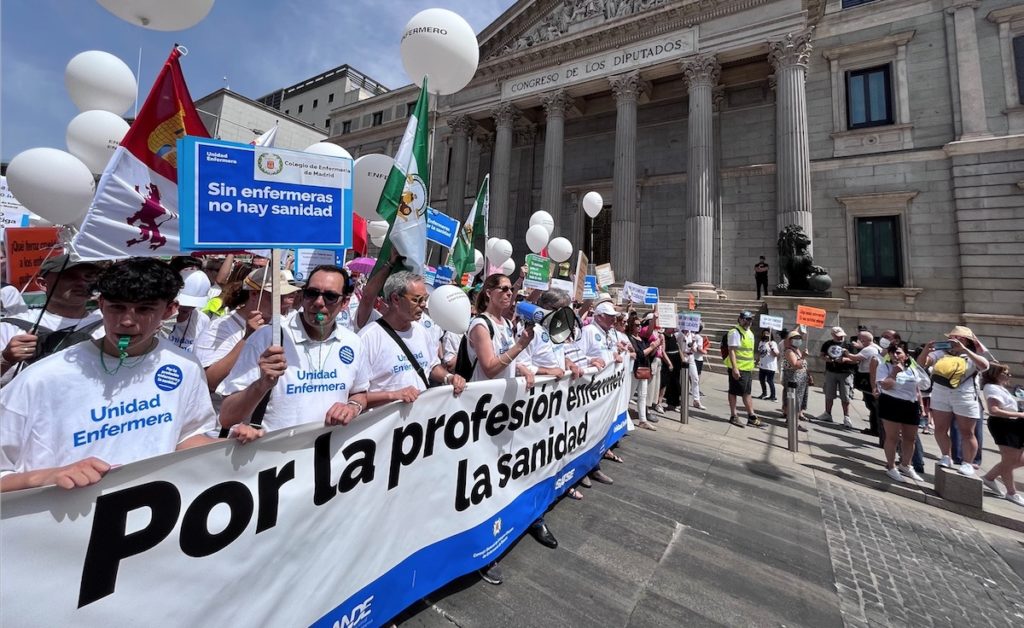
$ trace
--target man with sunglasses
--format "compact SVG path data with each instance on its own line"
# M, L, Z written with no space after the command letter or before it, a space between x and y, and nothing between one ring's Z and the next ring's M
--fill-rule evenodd
M240 422L249 422L262 405L262 425L269 431L321 420L330 425L346 425L366 408L367 375L363 365L363 348L359 337L336 323L337 315L347 304L353 289L347 271L334 265L320 265L311 272L301 294L301 310L283 320L281 326L282 338L273 340L271 325L262 327L252 334L234 367L222 386L225 398L221 407L221 425L226 428Z
M359 334L364 350L364 371L368 374L369 386L367 395L368 407L375 407L393 401L412 402L430 385L452 385L454 394L458 396L464 390L466 382L462 377L448 372L441 363L431 331L421 323L428 296L423 277L406 271L400 271L388 277L383 286L382 297L387 306L385 313L375 321L362 328Z

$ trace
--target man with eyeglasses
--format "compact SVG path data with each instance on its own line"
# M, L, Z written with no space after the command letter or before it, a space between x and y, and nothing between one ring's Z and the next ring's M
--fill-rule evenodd
M301 294L301 310L283 320L281 325L282 339L272 339L272 325L263 326L252 334L234 367L222 387L225 398L221 407L221 425L226 428L240 422L249 422L262 405L262 425L269 431L321 420L328 425L346 425L365 409L368 380L363 364L363 348L359 337L335 322L339 311L346 306L353 289L347 271L334 265L320 265L311 272Z
M423 277L406 271L400 271L388 277L383 286L382 296L387 306L385 313L378 319L362 328L359 334L364 349L364 368L369 380L367 397L368 407L375 407L392 401L413 402L430 385L452 385L454 394L458 396L464 390L466 383L463 377L449 373L441 363L431 332L420 322L428 297Z

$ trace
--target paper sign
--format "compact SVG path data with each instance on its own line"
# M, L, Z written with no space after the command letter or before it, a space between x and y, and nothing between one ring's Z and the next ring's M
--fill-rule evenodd
M586 275L585 278L582 298L585 300L598 298L599 293L597 277L594 275Z
M615 282L615 276L610 264L599 264L595 269L597 281L599 286L603 287L612 286Z
M645 303L645 297L647 293L647 287L639 285L629 281L625 281L620 294L625 301L636 303ZM600 283L600 274L597 279Z
M550 287L553 289L561 289L570 294L573 287L572 283L564 279L552 278L550 281Z
M335 251L331 250L315 249L297 249L295 253L292 268L293 275L296 281L305 282L312 270L321 265L337 265L337 260Z
M692 311L696 309L696 299L694 293L690 292L688 296L688 309Z
M645 293L643 303L646 305L656 305L660 301L659 290L657 287L647 287Z
M656 309L657 315L657 322L658 326L664 329L673 329L677 322L677 310L675 302L659 302Z
M442 266L437 268L434 280L434 287L438 287L451 284L454 276L454 268L450 266Z
M774 316L763 314L759 318L759 327L762 329L769 329L779 331L783 329L784 322L782 316Z
M679 318L680 322L680 330L695 332L699 331L701 324L701 315L698 313L682 313Z
M435 282L436 278L437 269L433 266L425 265L423 269L424 284L429 287L433 287Z
M427 212L427 229L426 238L427 240L438 244L445 248L450 249L455 245L460 228L460 221L457 220L445 214L428 207Z
M195 137L187 137L177 142L181 249L240 248L301 248L338 249L351 247L352 236L352 159L234 143Z
M823 309L809 307L801 305L797 305L797 324L804 325L816 328L824 328L827 311Z
M588 269L589 261L587 257L582 251L578 251L577 262L573 280L574 286L574 291L571 296L574 301L579 302L584 301L585 282L586 274Z
M43 261L49 257L63 254L63 249L60 245L59 227L24 227L7 229L5 243L7 282L24 292L35 292L44 290L37 280L38 270Z
M546 290L551 287L551 265L549 259L535 254L528 254L525 259L527 267L527 275L523 282L523 286L528 289Z

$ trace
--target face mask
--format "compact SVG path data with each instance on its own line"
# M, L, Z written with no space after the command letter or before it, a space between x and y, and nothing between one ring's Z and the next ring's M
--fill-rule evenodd
M803 346L803 340L798 338L791 340L792 347L793 346L798 348Z
M888 338L882 338L880 339L879 344L882 349L886 349L890 346L891 342Z

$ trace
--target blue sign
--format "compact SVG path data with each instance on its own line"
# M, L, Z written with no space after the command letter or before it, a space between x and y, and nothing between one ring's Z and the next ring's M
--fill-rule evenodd
M584 279L583 299L597 299L599 295L599 290L596 275L586 275Z
M437 268L434 283L434 288L451 284L453 281L455 271L453 267L447 266L442 266Z
M177 142L179 183L180 235L182 249L292 248L343 249L351 246L352 204L352 163L351 159L274 148L253 146L196 137L187 137Z
M427 286L433 286L436 279L436 274L437 270L435 267L427 265L428 266L424 266L423 272L424 282Z
M644 296L644 305L656 305L659 301L659 289L656 287L647 287L646 292Z
M427 212L427 230L426 239L436 243L447 249L453 248L456 242L460 227L459 221L433 209L428 207Z

